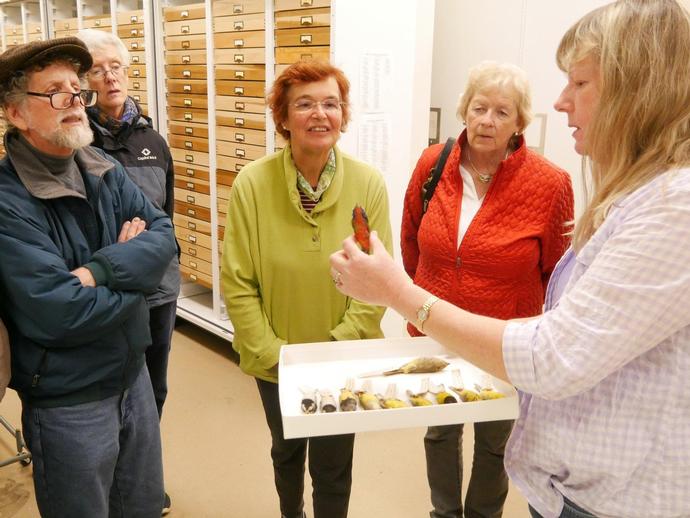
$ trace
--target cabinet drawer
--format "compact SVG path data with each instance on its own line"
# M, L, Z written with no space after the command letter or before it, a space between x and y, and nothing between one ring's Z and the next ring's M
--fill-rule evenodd
M206 208L193 205L187 203L176 199L175 200L175 212L184 215L188 217L202 220L210 223L211 217L210 210Z
M317 8L330 7L331 3L331 0L275 0L275 4L274 10L279 11L299 9L304 9Z
M46 39L46 37L44 35L40 34L30 34L27 36L28 42L38 41L42 41Z
M216 81L216 91L218 95L225 96L237 96L242 97L246 96L253 97L259 97L263 99L265 95L265 83L262 81Z
M145 64L145 52L130 52L130 64Z
M77 29L74 29L70 30L55 30L54 33L54 38L62 38L76 35L78 31ZM9 41L7 44L9 45Z
M265 130L266 123L264 114L246 113L223 111L216 111L216 121L218 126L227 126L245 129Z
M173 107L168 107L168 118L173 120L185 122L189 122L208 123L208 115L206 110L194 109L189 109Z
M171 7L167 7L163 10L165 22L195 19L204 19L206 14L204 2L200 3Z
M144 10L138 10L136 11L129 11L125 12L117 13L117 18L118 27L122 25L133 24L144 24Z
M143 24L131 24L127 25L121 25L117 27L118 36L123 39L134 38L140 38L144 37L144 28Z
M194 178L208 182L209 180L209 173L208 169L201 166L196 166L174 163L174 171L175 177L186 178Z
M206 32L206 20L203 18L199 19L193 19L181 21L169 22L164 23L164 32L166 36L180 36L198 34L204 35Z
M6 34L9 36L23 36L23 27L20 25L8 25L10 26L6 26Z
M295 29L289 29L277 30L275 33L276 46L284 47L289 46L302 46L325 45L330 45L330 27L313 27L315 28Z
M249 14L230 16L216 16L213 21L214 32L218 33L225 32L237 32L259 30L264 30L265 26L265 17L264 13L257 13L253 14Z
M212 267L210 261L210 251L209 249L208 254L201 252L199 247L191 247L185 246L184 249L191 248L196 250L197 255L195 256L183 252L180 257L180 263L192 270L210 275L212 274ZM203 256L206 260L199 258Z
M170 135L169 140L169 146L187 151L191 151L208 152L209 148L208 139L176 135Z
M217 198L225 200L229 200L230 198L231 186L220 184L218 185L217 186ZM221 203L218 203L219 208L220 207ZM227 209L223 212L227 213ZM222 204L227 206L227 203Z
M214 54L215 60L217 64L265 64L265 48L247 48L245 49L215 49Z
M144 38L130 38L123 41L128 50L133 51L141 51L145 50L145 42Z
M209 235L187 229L183 227L175 227L175 233L181 248L184 253L187 253L187 247L200 247L206 249L208 253L208 256L206 253L196 256L202 259L210 258L211 248L211 239Z
M184 150L186 149L171 148L171 152L174 160L180 162L187 164L196 165L200 165L208 167L209 163L209 157L208 153L192 151Z
M236 96L216 96L216 108L219 110L225 110L250 113L265 114L266 110L266 101L262 98L244 98Z
M173 218L175 226L195 231L198 233L202 233L206 234L210 236L211 232L211 226L208 222L193 218L177 213L175 213Z
M129 90L136 92L142 92L146 90L146 81L143 80L139 78L130 78L129 81ZM130 94L132 93L134 92L130 92Z
M210 185L208 181L198 179L194 178L188 178L177 176L174 181L174 185L176 188L188 190L189 191L198 192L202 194L210 195Z
M234 182L235 178L237 177L238 171L217 171L217 188L219 191L221 187L231 187ZM226 199L230 199L227 195L222 197Z
M257 145L265 147L266 140L264 131L258 130L253 130L232 128L221 126L217 126L216 131L217 139L219 140L243 144Z
M112 27L112 20L110 15L104 16L101 15L97 16L87 16L82 19L82 28L95 28Z
M214 38L215 48L233 48L237 49L250 48L261 48L265 47L265 33L262 29L261 31L248 31L237 34L238 33L215 33Z
M206 50L189 50L185 51L166 51L165 58L166 65L197 65L206 66Z
M172 107L206 109L208 104L208 99L206 96L196 95L169 94L168 97L168 105Z
M212 289L212 277L208 275L192 270L183 265L180 265L180 271L184 279L197 283L210 289Z
M190 35L176 36L167 36L164 38L164 42L166 50L202 50L206 49L206 38L205 34L199 35L195 34Z
M213 7L213 12L214 16L220 16L237 15L253 13L263 13L265 9L265 0L219 0L214 2Z
M199 79L195 80L177 79L166 79L167 88L169 93L206 95L207 91L207 81Z
M225 172L226 173L239 173L242 168L247 164L251 162L250 160L245 160L221 155L217 155L217 165L219 169L217 173Z
M313 46L309 47L275 47L275 62L281 64L290 64L299 61L319 60L328 61L330 57L330 46Z
M190 65L186 66L182 65L169 65L165 67L167 77L172 79L191 80L202 80L206 82L207 67L202 65Z
M196 123L183 123L175 121L170 121L169 126L169 130L171 134L193 137L204 138L208 138L208 125Z
M242 80L265 81L265 66L261 65L219 65L215 67L216 80Z
M266 155L265 146L257 146L246 144L230 144L220 141L217 145L216 149L218 156L228 156L241 159L250 160L254 160L262 157Z
M26 26L27 30L27 33L29 36L33 35L42 34L43 30L42 26L40 22L27 22Z
M136 79L139 78L146 78L146 66L143 64L137 64L135 65L129 65L128 71L128 77Z
M78 18L68 18L66 19L60 19L54 21L54 27L56 31L74 31L78 30Z
M137 103L142 104L148 104L148 97L146 92L144 91L131 91L133 92L129 92L129 94Z
M207 209L210 209L211 203L211 197L202 193L198 193L184 189L174 188L174 197L176 202L183 202L190 206L195 206Z

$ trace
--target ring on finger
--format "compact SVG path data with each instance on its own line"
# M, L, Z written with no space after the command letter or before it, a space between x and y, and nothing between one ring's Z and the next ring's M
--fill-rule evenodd
M337 271L336 271L333 281L336 286L341 286L342 284L342 276L341 272Z

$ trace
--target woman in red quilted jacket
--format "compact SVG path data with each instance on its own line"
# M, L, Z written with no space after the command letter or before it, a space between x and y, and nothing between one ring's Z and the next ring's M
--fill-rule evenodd
M422 187L440 156L443 145L431 146L423 152L412 175L405 197L401 237L402 256L406 271L415 283L437 296L473 313L504 319L534 316L542 312L545 288L553 268L569 244L567 233L573 217L573 194L569 175L527 147L522 133L531 120L530 90L524 71L512 65L485 62L470 71L468 83L459 103L457 114L466 126L452 148L433 195L424 214ZM503 464L504 449L513 421L475 423L474 460L464 507L464 517L500 517L508 489L508 479ZM429 427L425 439L427 470L433 508L430 518L462 518L462 425ZM414 336L422 335L421 331L409 323L408 330Z

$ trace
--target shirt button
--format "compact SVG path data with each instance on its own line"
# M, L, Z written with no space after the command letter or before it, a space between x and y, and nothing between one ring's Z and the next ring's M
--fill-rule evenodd
M317 235L313 235L312 238L312 240L315 244L318 240L318 236Z
M461 264L461 260L460 257L456 257L456 262L455 260L456 268L460 268Z

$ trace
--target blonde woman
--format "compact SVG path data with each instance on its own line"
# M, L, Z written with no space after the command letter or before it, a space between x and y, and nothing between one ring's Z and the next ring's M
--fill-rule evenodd
M413 323L421 313L424 332L493 374L509 381L520 390L520 415L507 445L505 461L508 474L527 498L533 518L582 517L670 518L690 516L690 399L685 382L690 365L690 199L690 16L675 0L621 0L587 14L564 35L558 50L558 64L568 74L568 83L554 106L568 116L577 151L592 160L593 195L574 231L573 249L566 253L553 272L546 294L546 311L542 316L522 321L505 321L472 314L443 301L434 303L428 292L410 283L404 271L392 261L374 236L372 256L360 253L350 238L331 259L332 273L340 278L339 290L355 298L392 307Z

